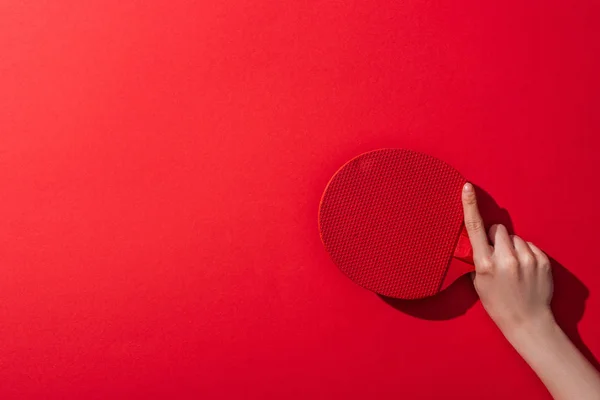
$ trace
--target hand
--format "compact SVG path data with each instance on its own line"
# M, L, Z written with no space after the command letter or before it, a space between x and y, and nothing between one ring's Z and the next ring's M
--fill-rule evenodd
M534 245L516 236L510 236L503 225L493 225L489 232L489 243L478 208L474 190L472 184L466 184L462 195L465 219L465 223L473 249L475 268L474 285L485 309L515 349L533 369L556 400L600 400L600 375L573 344L556 323L553 318L550 306L553 290L550 262L544 253Z
M550 306L553 290L550 260L539 248L515 235L509 235L504 225L493 225L489 231L489 239L492 245L489 244L478 208L475 193L471 184L466 184L462 194L466 228L473 247L475 266L474 286L486 311L505 335L510 336L512 332L526 325L540 326L554 323Z

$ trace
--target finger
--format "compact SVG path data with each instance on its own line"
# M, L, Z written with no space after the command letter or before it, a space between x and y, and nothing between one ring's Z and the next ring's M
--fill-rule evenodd
M548 264L550 263L549 259L545 253L535 245L531 242L527 242L527 244L531 251L535 256L539 264Z
M469 239L473 248L474 260L481 260L489 257L491 253L484 227L483 221L479 212L475 193L473 185L469 183L466 183L463 188L462 199L466 229L468 233Z
M520 265L527 268L535 266L537 263L537 259L535 255L527 243L521 238L515 235L511 236L511 237L517 257Z
M500 253L513 254L514 252L513 242L512 241L505 226L501 224L496 224L491 227L489 231L489 237L494 246L494 253Z

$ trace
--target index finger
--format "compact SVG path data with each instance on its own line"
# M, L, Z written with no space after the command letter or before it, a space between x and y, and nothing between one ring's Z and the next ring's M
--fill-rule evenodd
M475 193L473 185L469 183L466 183L463 188L462 199L466 229L468 233L469 239L473 248L473 256L476 261L491 256L491 250L484 227L483 221L479 212Z

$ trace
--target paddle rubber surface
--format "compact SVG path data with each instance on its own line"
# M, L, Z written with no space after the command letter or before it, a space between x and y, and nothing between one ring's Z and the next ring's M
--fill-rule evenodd
M333 176L322 197L319 213L319 227L323 244L336 265L357 284L382 295L396 298L413 299L430 296L438 293L454 252L463 223L463 215L461 203L461 190L466 181L455 169L442 161L428 155L404 149L382 149L360 155L347 163Z

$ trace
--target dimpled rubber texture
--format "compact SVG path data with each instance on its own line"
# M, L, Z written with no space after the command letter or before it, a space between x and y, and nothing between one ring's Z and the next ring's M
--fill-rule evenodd
M360 155L343 166L330 181L322 197L319 212L319 227L323 244L336 265L356 283L370 290L385 296L404 299L415 299L430 296L438 293L455 248L462 227L463 215L461 203L461 190L466 181L455 169L434 157L404 149L381 149Z

